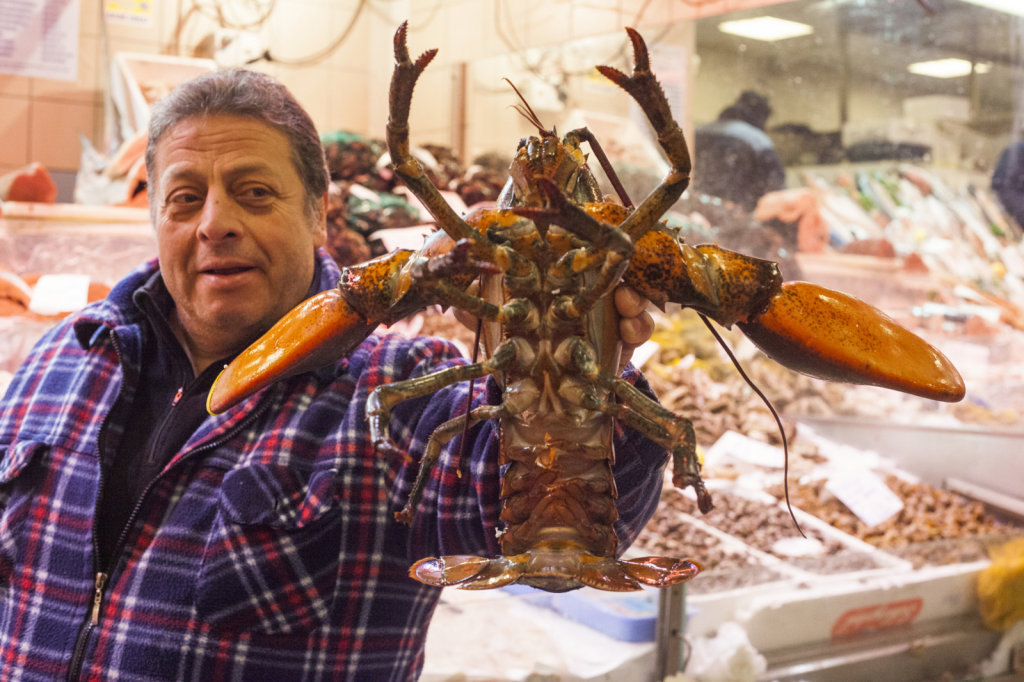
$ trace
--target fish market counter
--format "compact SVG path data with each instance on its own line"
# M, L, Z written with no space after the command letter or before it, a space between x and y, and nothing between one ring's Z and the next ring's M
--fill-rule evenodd
M136 267L156 256L156 241L147 210L140 208L11 202L0 204L0 286L11 287L0 294L0 390L4 387L9 374L17 368L35 342L63 315L78 309L93 298L100 298L118 281Z
M708 478L717 508L702 516L691 497L667 486L661 505L628 556L652 554L685 557L702 563L703 572L680 588L611 594L588 588L558 595L522 588L487 591L446 590L429 634L424 679L429 680L768 680L997 680L1024 673L1024 621L996 630L990 590L984 604L979 598L979 579L992 586L994 556L1018 582L993 583L1011 591L1024 577L1024 515L1019 497L998 491L998 481L1024 481L1007 462L1024 449L1024 433L914 428L914 435L895 429L857 429L872 434L857 446L839 445L820 434L843 436L850 423L817 422L817 465L791 477L790 495L799 532L776 485L776 467L764 454L742 461L745 449L729 442L705 453L709 474L731 470L733 475ZM962 455L936 458L931 469L922 451L937 440ZM871 447L908 454L907 463L927 476L895 467ZM850 493L851 480L878 511L874 520ZM1022 608L1021 594L1002 594L999 609ZM866 471L892 496L888 499L859 476ZM975 456L976 468L956 457Z

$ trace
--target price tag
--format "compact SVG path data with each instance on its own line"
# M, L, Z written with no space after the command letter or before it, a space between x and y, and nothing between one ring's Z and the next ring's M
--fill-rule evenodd
M32 295L29 305L29 310L42 315L58 315L79 310L87 304L90 279L88 275L74 274L48 274L40 277L33 288Z
M873 473L865 470L852 470L832 475L826 483L825 488L834 495L864 523L869 526L874 526L885 521L902 510L904 505L901 499L887 487L883 480Z
M719 463L728 459L736 460L761 467L780 468L784 467L784 453L782 449L756 440L735 431L727 431L706 451L705 461Z

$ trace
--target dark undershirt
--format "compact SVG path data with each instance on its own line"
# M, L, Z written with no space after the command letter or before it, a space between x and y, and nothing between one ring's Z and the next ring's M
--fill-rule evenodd
M162 294L149 291L139 291L134 300L146 313L150 324L144 326L141 372L134 400L122 409L128 410L125 429L106 477L100 502L98 531L102 564L109 569L120 536L143 492L208 416L205 404L208 391L224 362L214 363L196 379L187 355L178 343L155 301Z
M99 504L97 528L101 568L107 572L112 568L120 540L135 508L139 505L149 485L180 450L208 416L206 398L213 381L231 357L213 363L196 378L190 360L171 330L168 317L175 305L158 272L148 283L134 293L134 302L144 313L148 323L142 324L143 334L141 372L134 390L124 389L112 411L127 411L126 418L111 417L126 426L110 466L106 472ZM322 271L317 263L307 297L319 291Z

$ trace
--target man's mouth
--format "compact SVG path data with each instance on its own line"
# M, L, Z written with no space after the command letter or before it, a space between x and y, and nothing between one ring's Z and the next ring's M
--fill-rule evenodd
M237 274L251 270L252 266L232 266L234 267L210 268L202 271L206 274L209 274L221 276L225 276Z

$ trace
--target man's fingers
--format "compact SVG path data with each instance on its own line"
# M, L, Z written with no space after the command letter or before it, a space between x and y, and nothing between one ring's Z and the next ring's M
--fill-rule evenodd
M624 345L628 347L635 347L641 345L651 338L654 328L654 321L652 316L647 311L642 311L639 315L632 317L623 317L620 321L620 337Z
M649 304L648 300L631 287L624 285L617 287L614 293L614 299L616 307L620 315L624 318L631 318L640 315L646 309Z

